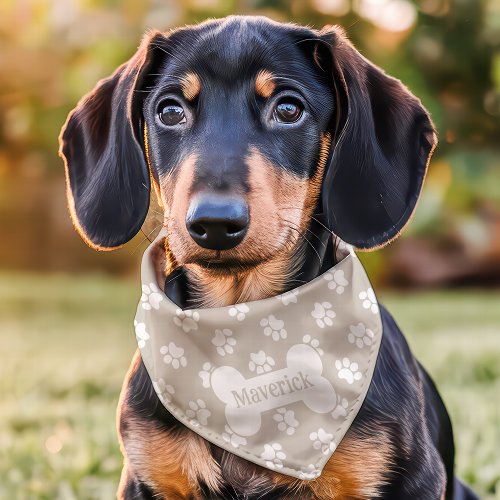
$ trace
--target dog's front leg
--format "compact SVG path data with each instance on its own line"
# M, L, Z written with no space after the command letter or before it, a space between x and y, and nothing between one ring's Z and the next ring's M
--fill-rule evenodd
M154 495L154 494L146 485L135 478L127 463L123 467L117 495L117 500L157 500L158 497Z

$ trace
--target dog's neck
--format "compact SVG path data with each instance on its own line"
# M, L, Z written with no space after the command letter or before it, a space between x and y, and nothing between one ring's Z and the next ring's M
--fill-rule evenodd
M278 256L241 273L227 274L216 274L199 266L193 265L177 267L173 256L170 252L166 241L163 250L158 251L155 257L159 283L164 278L166 269L165 292L170 299L182 308L197 307L221 307L233 304L267 298L286 292L311 280L335 264L332 238L330 233L321 226L321 222L313 222L310 227L308 240L302 239L293 250L287 254Z

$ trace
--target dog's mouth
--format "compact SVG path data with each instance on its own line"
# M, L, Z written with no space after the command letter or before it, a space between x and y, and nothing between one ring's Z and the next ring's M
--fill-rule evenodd
M201 267L206 271L210 272L211 271L218 274L232 274L242 272L246 272L262 263L262 260L244 260L233 258L224 258L216 257L211 259L205 258L201 258L194 261L191 263Z

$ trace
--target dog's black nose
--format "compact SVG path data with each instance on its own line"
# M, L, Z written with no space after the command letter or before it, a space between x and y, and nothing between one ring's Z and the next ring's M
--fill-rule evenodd
M249 216L248 207L244 200L236 197L209 195L205 194L196 196L191 203L186 216L186 226L190 235L197 244L204 248L215 250L227 250L235 247L242 241L247 231L249 223Z

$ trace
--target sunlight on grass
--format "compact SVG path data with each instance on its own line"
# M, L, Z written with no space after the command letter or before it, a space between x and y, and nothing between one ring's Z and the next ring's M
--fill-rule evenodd
M132 323L139 292L138 283L95 275L84 276L0 274L0 310L1 324L0 347L3 357L0 367L0 478L0 498L19 499L109 499L114 497L121 466L115 426L115 410L120 387L135 347ZM396 318L407 337L414 352L434 378L447 405L454 423L459 475L473 486L486 499L500 498L500 410L497 403L500 389L500 291L454 291L413 294L383 294L382 299Z

